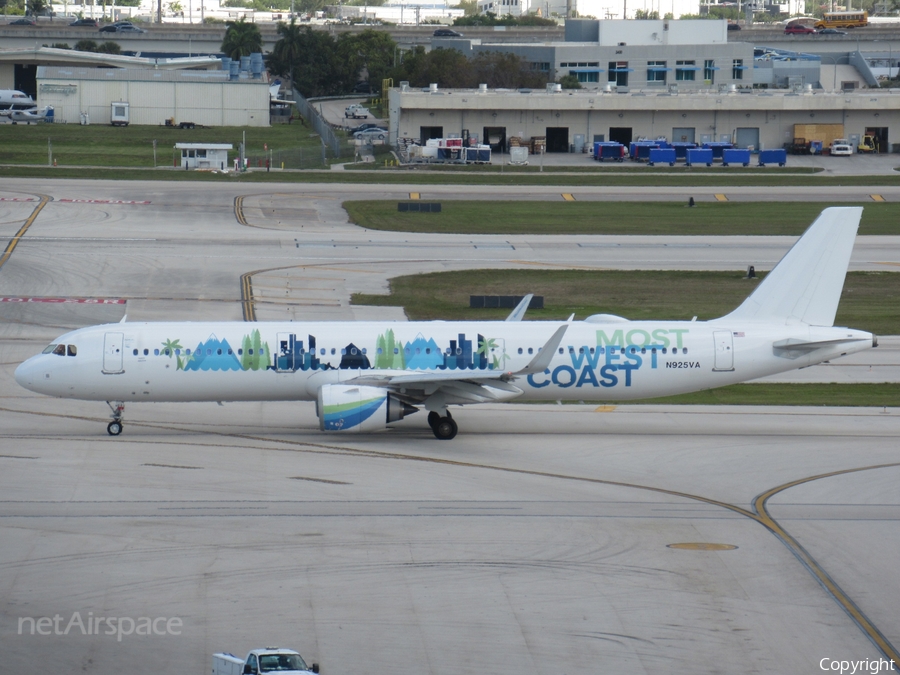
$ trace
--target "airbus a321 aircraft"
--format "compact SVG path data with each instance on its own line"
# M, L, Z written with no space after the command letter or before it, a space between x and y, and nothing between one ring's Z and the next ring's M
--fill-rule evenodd
M452 439L458 431L449 406L513 400L635 400L710 389L816 364L878 345L875 335L833 324L862 210L859 206L827 208L735 312L711 321L633 321L603 313L582 320L519 322L524 305L506 321L429 322L238 322L120 323L84 328L62 335L41 353L25 361L15 371L16 382L33 391L51 396L108 402L113 412L107 433L119 435L125 402L276 401L316 401L321 430L344 433L377 431L424 407L436 438Z

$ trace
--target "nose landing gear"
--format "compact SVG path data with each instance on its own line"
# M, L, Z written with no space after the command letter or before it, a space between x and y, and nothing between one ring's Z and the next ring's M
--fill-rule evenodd
M428 422L436 438L443 440L451 440L458 434L458 426L451 416L449 411L446 412L446 416L442 417L438 412L430 411L428 417Z
M121 434L123 429L122 419L125 405L123 401L118 401L112 402L106 401L112 412L111 416L113 421L108 424L107 429L108 434L112 436L117 436Z

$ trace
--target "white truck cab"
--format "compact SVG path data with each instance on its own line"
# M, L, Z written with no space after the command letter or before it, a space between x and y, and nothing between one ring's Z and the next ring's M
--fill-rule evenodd
M245 659L241 659L230 653L217 653L213 655L212 675L262 675L270 673L275 673L279 675L306 675L319 673L319 667L316 662L308 666L297 651L275 647L250 650Z
M369 110L360 104L352 104L345 108L345 118L359 119L363 119L367 118L369 114Z

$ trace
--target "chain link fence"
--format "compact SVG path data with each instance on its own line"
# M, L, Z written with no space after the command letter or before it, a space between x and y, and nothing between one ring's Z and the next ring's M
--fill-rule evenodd
M323 141L326 149L326 155L335 158L342 158L353 157L353 149L336 134L335 130L322 116L316 108L314 104L309 101L297 90L293 89L294 100L299 112L308 122L313 129L319 134ZM307 159L302 156L295 158L285 158L285 168L289 168L287 162L293 159L301 163ZM321 164L325 163L324 158L320 156L319 160ZM306 166L301 166L297 168L309 168ZM304 156L308 153L300 153ZM288 155L293 153L284 153Z

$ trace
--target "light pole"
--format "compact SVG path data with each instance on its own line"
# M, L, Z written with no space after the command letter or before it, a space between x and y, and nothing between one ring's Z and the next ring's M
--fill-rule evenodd
M820 64L822 58L828 58L832 60L834 76L833 74L833 83L832 92L836 91L836 74L838 61L837 63L838 56L826 55L822 54L820 57Z

